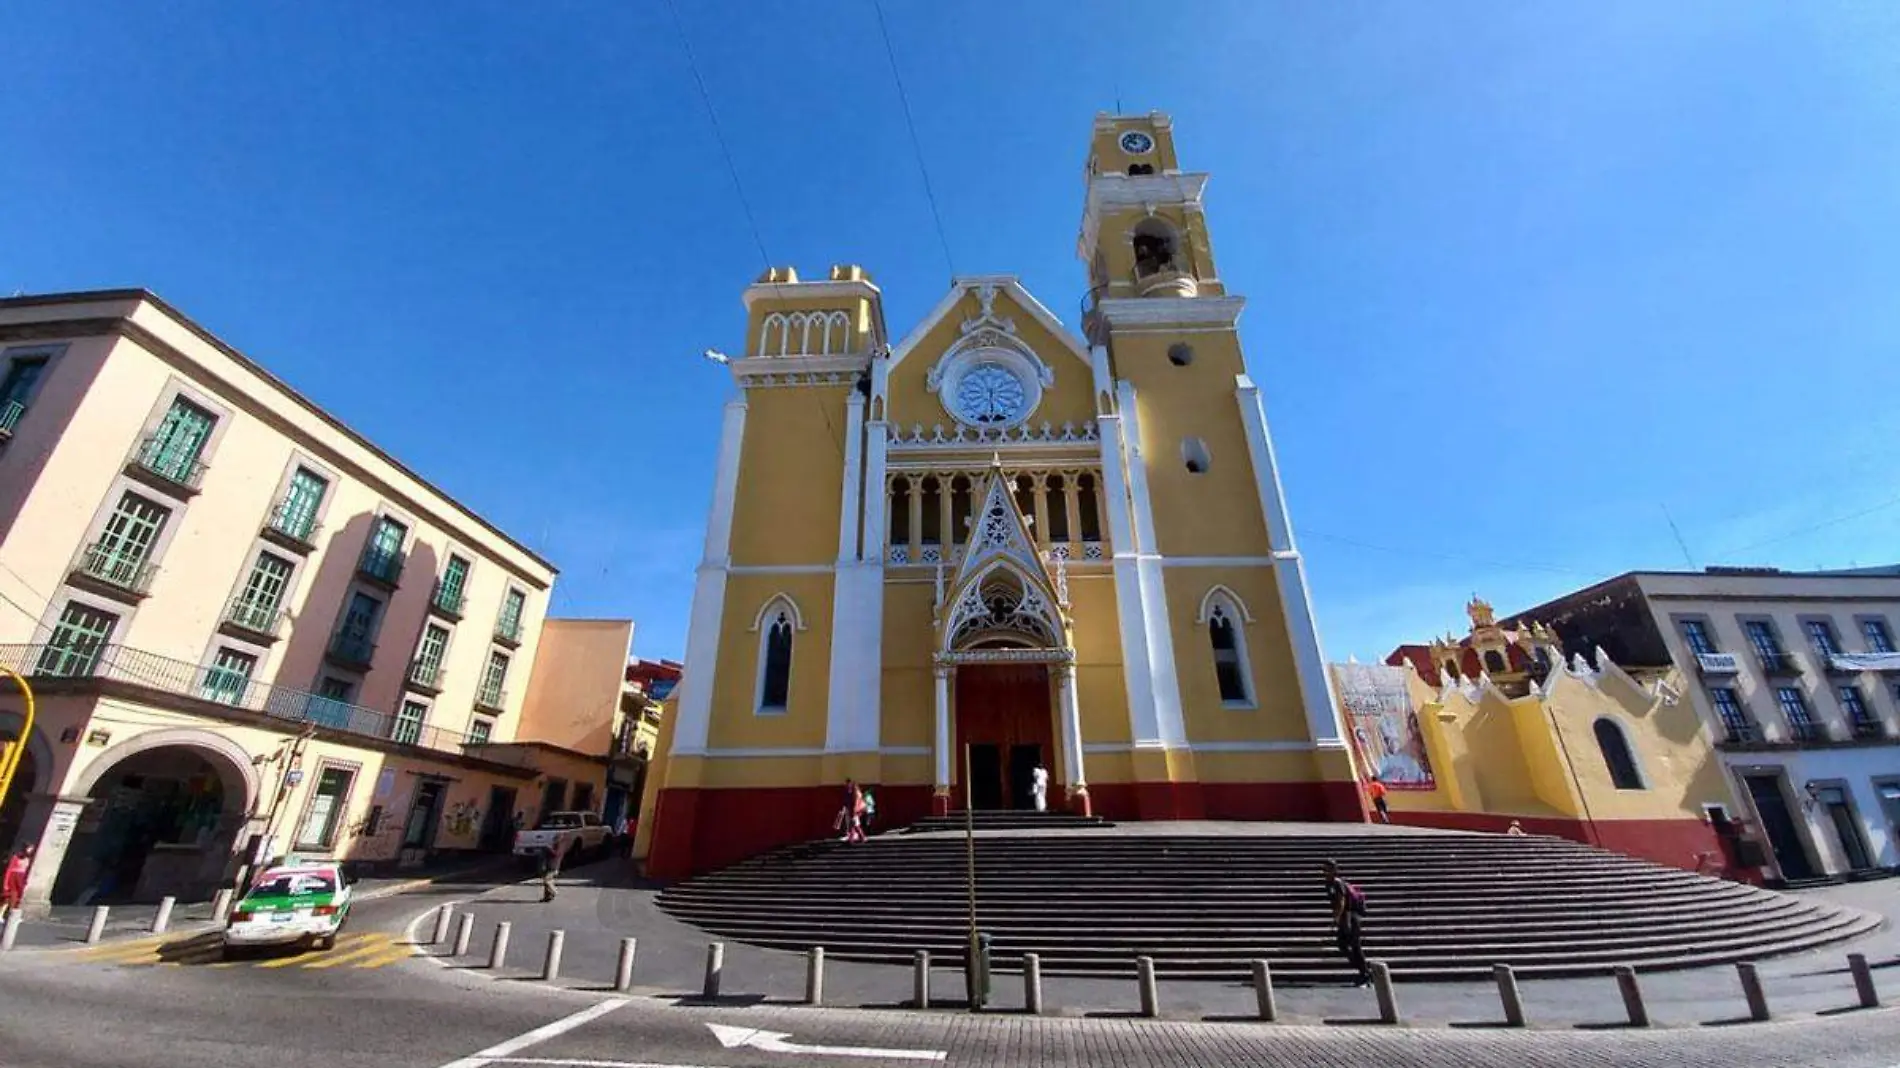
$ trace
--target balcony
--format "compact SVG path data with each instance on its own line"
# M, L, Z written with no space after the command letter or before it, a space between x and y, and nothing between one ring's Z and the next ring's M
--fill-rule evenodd
M291 502L288 498L277 501L260 533L267 539L300 555L306 555L315 550L315 540L322 527L316 520L313 513L301 508L293 510L290 506Z
M136 603L149 595L151 582L156 570L143 553L129 553L116 546L108 546L101 542L89 545L75 558L71 571L71 579L82 588L129 603Z
M516 648L521 644L522 630L519 620L508 620L504 619L497 622L494 633L494 641L509 648Z
M1725 744L1746 745L1757 743L1761 740L1760 732L1752 721L1744 719L1731 719L1725 718L1723 722Z
M439 665L422 659L417 659L411 663L406 678L406 688L433 696L440 693L445 672Z
M18 401L8 401L0 405L0 441L11 438L17 424L26 411L25 405Z
M326 659L338 667L357 672L367 671L373 662L376 646L367 636L338 634L332 640L326 651Z
M231 601L221 623L221 629L228 632L235 631L238 637L273 644L281 635L281 628L286 615L285 611L275 604L258 601L241 595Z
M1825 734L1817 724L1811 721L1790 721L1788 724L1789 740L1799 743L1810 743L1825 740Z
M1828 659L1829 671L1840 673L1857 673L1865 671L1886 672L1900 672L1900 652L1884 652L1851 653L1835 652Z
M495 687L483 686L478 692L474 702L474 707L478 710L494 713L504 712L507 695L505 689Z
M448 589L439 578L435 583L429 607L433 613L451 622L459 622L462 618L466 602L466 593L460 588Z
M1877 720L1869 718L1856 718L1851 721L1852 738L1863 741L1881 739L1885 737L1885 731L1881 723Z
M206 465L195 451L187 452L168 446L154 434L142 440L127 467L127 473L150 485L178 496L194 496L201 488Z
M406 556L401 550L378 549L373 546L365 550L359 561L357 572L364 579L393 590L399 583Z
M1775 652L1771 653L1757 653L1763 674L1772 677L1789 677L1798 676L1803 673L1799 663L1793 655L1785 652Z
M98 692L106 683L134 691L132 696L157 704L169 703L205 714L289 723L307 723L354 735L385 740L397 737L397 716L299 690L247 681L240 686L230 685L218 668L169 659L126 646L107 645L81 650L38 645L0 645L0 665L33 678L35 689L50 693ZM430 750L460 752L465 740L460 733L421 725L414 733L414 745ZM220 695L214 702L203 697L208 691Z
M1705 675L1736 675L1741 670L1739 658L1733 653L1708 652L1695 654L1700 671Z

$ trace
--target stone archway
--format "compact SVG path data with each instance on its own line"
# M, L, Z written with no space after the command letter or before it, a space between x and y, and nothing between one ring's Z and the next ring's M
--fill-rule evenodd
M230 739L197 729L151 731L120 743L84 767L67 794L89 800L56 858L49 842L42 845L41 865L57 862L57 874L50 889L53 904L148 901L169 895L184 900L201 900L226 881L235 847L257 795L256 773L248 753Z

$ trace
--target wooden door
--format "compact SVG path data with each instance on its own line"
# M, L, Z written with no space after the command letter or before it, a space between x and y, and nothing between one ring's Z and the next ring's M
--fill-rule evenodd
M956 737L953 807L962 808L966 795L964 783L966 746L980 747L982 768L971 784L979 807L1026 807L1029 787L1026 777L1033 764L1024 753L1033 748L1044 767L1054 770L1053 704L1046 665L1002 664L998 665L963 665L957 670L955 707Z

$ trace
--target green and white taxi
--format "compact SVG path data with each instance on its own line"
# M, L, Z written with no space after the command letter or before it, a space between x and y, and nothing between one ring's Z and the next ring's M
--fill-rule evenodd
M339 866L334 863L313 863L269 868L259 875L243 898L234 906L222 936L225 951L246 947L312 943L323 949L331 948L347 917L353 893Z

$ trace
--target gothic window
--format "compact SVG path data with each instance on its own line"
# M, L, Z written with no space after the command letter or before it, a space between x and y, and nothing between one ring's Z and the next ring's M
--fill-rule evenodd
M784 713L788 705L794 624L791 612L783 607L772 612L762 631L760 681L758 707L760 713Z
M972 491L970 479L964 476L957 476L951 482L951 545L962 545L967 542L972 520Z
M1482 654L1486 671L1492 674L1501 674L1507 672L1507 665L1503 656L1497 650L1489 650Z
M1215 604L1208 612L1207 625L1220 697L1223 704L1230 707L1248 706L1252 704L1243 642L1235 616L1227 604Z
M1066 504L1066 484L1062 475L1049 475L1045 483L1048 502L1049 540L1056 543L1063 543L1069 541L1070 537Z
M1623 730L1617 723L1606 717L1597 719L1593 726L1595 737L1608 769L1614 788L1621 790L1640 790L1645 788L1640 772Z
M1100 524L1100 514L1094 476L1087 473L1077 476L1078 520L1082 542L1097 542L1101 541Z
M1020 475L1015 478L1013 495L1017 508L1031 524L1032 540L1041 540L1045 532L1034 528L1033 519L1035 515L1035 488L1033 476Z
M941 516L941 497L940 480L934 476L927 476L922 480L921 495L921 545L934 546L941 544L940 520Z
M889 541L892 546L908 546L910 541L910 482L906 477L893 478L889 507Z

